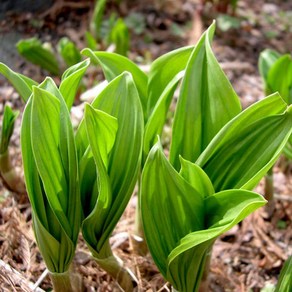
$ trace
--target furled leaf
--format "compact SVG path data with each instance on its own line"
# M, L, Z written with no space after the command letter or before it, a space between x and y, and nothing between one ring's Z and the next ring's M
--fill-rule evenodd
M54 53L40 42L37 38L29 38L31 39L27 39L19 41L16 46L19 53L22 56L26 59L35 64L46 70L54 75L58 75L60 71L58 60L56 58Z
M274 94L248 108L232 120L216 135L207 148L202 154L197 161L198 165L203 168L210 178L215 188L215 191L237 188L252 189L266 173L279 156L291 133L292 129L292 108L287 106L278 94Z
M276 287L275 292L290 291L292 290L292 256L290 256L286 261L281 271L278 282Z
M283 56L276 60L272 67L270 69L267 76L267 86L270 93L278 92L287 103L290 104L292 103L292 60L291 55L286 54L288 55L283 55Z
M258 65L260 74L262 77L266 85L267 85L267 79L268 73L271 68L275 62L279 59L281 55L276 51L269 49L267 49L260 53Z
M19 94L25 102L27 101L30 96L32 92L32 87L33 85L37 85L37 83L31 79L21 74L17 73L12 70L7 66L4 64L0 62L0 72L3 76L7 78L8 80Z
M98 194L93 194L91 201L91 212L89 216L85 218L82 225L83 235L85 239L95 251L100 252L104 243L101 240L105 227L105 223L112 203L112 192L108 174L107 172L108 168L108 162L109 154L114 144L118 126L117 119L103 112L93 109L90 105L86 105L85 110L85 122L90 148L93 154L98 176L97 180L98 186L96 191ZM108 238L104 238L105 241Z
M179 174L192 185L194 189L204 197L207 197L215 193L213 186L211 181L204 171L197 165L186 160L185 160L181 157L180 156L181 169Z
M230 229L259 207L263 206L266 202L263 197L253 192L241 190L229 190L214 194L206 198L204 203L205 209L205 218L206 226L204 230L196 231L188 234L178 242L177 246L172 250L168 257L168 269L166 279L171 282L174 287L179 291L198 291L201 277L204 270L205 259L206 255L210 250L214 242L218 236Z
M95 5L92 17L90 23L90 30L91 34L95 37L96 40L99 40L100 37L102 20L104 15L104 12L106 4L106 0L100 0L95 2Z
M171 80L165 88L158 100L145 126L144 142L143 151L143 163L148 153L155 142L157 135L161 135L165 122L170 104L172 100L174 92L183 76L183 72L180 72Z
M38 244L47 266L50 271L60 273L67 271L74 255L75 247L79 231L81 217L79 206L80 205L78 172L77 165L75 145L72 126L70 120L68 109L60 93L56 95L51 94L59 91L51 79L47 79L38 87L34 87L32 96L29 101L24 112L21 131L21 142L25 177L28 194L32 205L34 228Z
M2 124L1 134L0 143L0 154L2 154L6 152L8 148L9 143L12 135L13 134L14 126L15 121L19 114L19 111L13 111L10 106L6 105L5 104L3 117Z
M164 155L159 142L151 149L142 174L142 184L141 207L145 235L149 249L156 264L163 275L173 286L178 291L197 291L204 268L206 256L218 236L231 228L256 209L266 203L263 197L250 191L240 190L229 190L214 194L214 190L210 181L204 171L194 164L182 159L182 169L180 174L174 169Z
M130 38L129 35L129 31L125 23L122 18L119 18L112 29L110 35L110 42L114 43L115 45L115 52L121 55L126 56L127 56L129 49Z
M112 231L123 212L135 186L136 181L140 164L142 146L143 128L143 115L138 93L130 73L125 73L112 80L108 85L92 103L92 107L108 114L117 119L118 123L118 128L114 145L108 156L108 164L106 168L112 194L112 198L106 211L107 216L105 216L100 224L103 228L102 236L96 230L97 247L95 242L88 241L89 245L98 252L107 241ZM92 133L90 142L87 136L84 120L80 125L76 134L76 142L78 146L78 152L79 160L84 165L81 176L81 182L83 185L83 179L88 179L87 171L91 171L86 165L92 165L92 160L96 161L96 155L91 156L87 149L89 144L93 147L94 138ZM98 186L86 188L86 193L82 193L84 203L89 200L84 200L84 196L98 196L93 193L101 194ZM83 225L83 233L87 234L90 227ZM92 210L85 204L82 209L88 210ZM91 216L98 211L93 210L91 214L86 215ZM100 139L103 139L103 133L100 133ZM104 140L107 137L106 130Z
M73 42L69 39L66 37L64 37L59 40L57 48L58 48L58 51L62 57L65 62L67 66L72 66L80 62L81 62L81 55L74 42Z
M158 101L166 87L176 78L177 74L184 70L185 70L188 60L194 48L193 45L189 47L184 47L173 51L163 55L154 61L151 65L149 74L148 89L147 114L147 119L151 114Z
M143 110L144 115L146 116L147 104L147 85L148 79L146 74L134 63L125 57L117 54L113 53L98 51L94 52L89 49L84 49L81 53L86 56L91 58L91 61L95 64L99 64L102 68L106 78L109 81L113 80L116 77L126 71L130 72L132 75L138 91L139 93L140 100Z
M195 161L207 146L212 139L225 124L240 112L241 108L239 100L227 78L218 63L210 47L210 42L213 36L215 27L213 23L199 41L192 53L187 65L181 88L173 124L172 140L170 152L170 161L177 170L180 166L179 161L179 155L190 161Z
M75 96L82 78L84 75L90 63L89 59L88 59L76 64L69 68L63 73L60 86L60 91L62 94L65 100L69 110L70 110L74 102Z
M90 48L92 50L97 50L98 48L98 44L96 40L92 34L88 31L85 32L86 47Z
M167 258L170 253L176 246L181 238L194 231L203 229L204 225L204 211L203 202L204 196L196 191L186 180L181 177L169 163L164 155L159 143L153 146L146 161L143 171L142 178L142 186L141 205L143 225L146 238L149 249L155 262L162 274L166 277L167 271Z

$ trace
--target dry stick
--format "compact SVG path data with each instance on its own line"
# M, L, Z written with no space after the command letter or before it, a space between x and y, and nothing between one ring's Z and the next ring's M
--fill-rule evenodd
M8 264L1 260L0 261L0 269L4 270L7 274L11 276L14 282L15 282L21 287L23 285L34 291L39 292L45 292L43 289L36 287L35 288L35 284L27 280L23 275L13 268Z
M48 274L49 273L48 269L45 269L44 271L34 285L32 290L34 291L38 291L37 290L39 286Z

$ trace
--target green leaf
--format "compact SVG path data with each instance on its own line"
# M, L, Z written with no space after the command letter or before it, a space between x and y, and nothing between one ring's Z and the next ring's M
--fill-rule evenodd
M145 164L142 176L141 209L145 235L150 252L161 273L173 286L178 291L198 291L200 280L203 273L207 254L211 249L214 242L218 236L231 228L255 210L266 203L263 197L253 192L242 190L228 190L214 194L214 190L209 178L200 167L181 158L182 168L180 174L174 169L166 158L158 142L151 150Z
M107 80L110 81L117 77L119 75L126 71L130 72L132 74L133 78L138 90L141 104L143 109L144 116L146 117L147 103L147 85L148 79L146 74L134 63L125 57L114 53L104 52L100 51L94 52L89 49L84 49L81 53L86 56L90 58L93 64L98 64L101 66Z
M271 68L274 64L281 56L277 51L269 49L267 49L262 52L261 53L259 57L258 66L260 74L264 81L267 86L267 81L268 73Z
M90 23L90 31L93 36L97 39L95 40L99 40L101 31L102 20L104 15L104 11L106 6L106 0L98 0L100 1L96 1L95 4L93 14Z
M189 47L184 47L173 51L163 55L154 61L151 65L150 72L149 71L148 90L147 113L147 120L152 113L159 99L160 99L165 88L169 86L169 83L174 82L178 73L179 73L185 69L189 58L194 48L193 45Z
M164 126L168 111L170 105L173 97L174 92L183 76L182 72L176 75L168 84L162 93L153 110L145 126L144 142L143 151L143 157L144 155L143 161L144 163L145 158L154 144L156 139L157 135L161 135Z
M15 121L19 114L19 111L13 111L10 106L6 105L5 104L3 117L2 124L1 134L0 145L0 154L2 154L6 152L8 148L11 137L13 133Z
M68 270L70 264L73 258L80 225L81 216L80 209L79 184L75 145L74 140L73 131L67 107L60 93L56 95L51 94L59 91L51 79L47 79L38 87L34 87L32 96L29 100L25 109L22 122L21 133L21 143L25 178L28 194L32 205L34 226L36 236L39 247L48 269L52 272L62 273ZM52 93L46 90L50 89Z
M75 96L82 78L84 75L90 63L89 59L88 59L76 64L69 68L63 73L60 86L60 91L62 94L65 100L69 110L70 110L74 102Z
M239 100L227 78L218 63L211 49L210 44L215 28L213 23L201 38L193 51L191 56L188 62L181 88L173 124L172 141L170 151L170 161L177 170L180 166L179 161L179 154L186 159L194 162L207 146L212 139L225 124L240 112L241 108Z
M289 159L292 160L292 137L291 135L288 141L283 150L284 155Z
M227 189L237 188L252 189L272 166L279 156L291 133L292 127L291 106L283 113L287 105L283 102L277 93L255 104L241 113L227 124L214 138L209 145L196 162L199 166L203 168L210 178L216 191Z
M207 228L203 230L196 231L188 234L180 240L176 247L172 250L167 259L168 267L166 279L179 291L198 291L201 277L204 268L205 256L210 250L216 238L223 233L230 229L258 208L262 206L266 203L265 199L261 196L253 192L241 190L228 190L211 195L205 199L205 216Z
M207 197L215 193L213 186L211 181L205 172L197 165L186 160L185 160L181 157L180 156L181 169L179 174L187 181L191 184L196 191L202 195L202 197Z
M69 38L65 37L64 37L60 39L57 46L58 51L62 57L65 62L67 66L72 66L76 64L77 63L81 62L81 55L74 42L72 42Z
M96 166L98 176L97 180L98 184L98 197L96 193L92 196L91 201L92 207L90 215L83 221L82 227L84 239L86 240L95 251L100 252L104 242L100 240L103 236L103 232L105 228L105 224L110 208L112 201L112 192L108 174L107 172L108 168L108 162L109 154L114 144L118 127L117 119L101 111L93 109L90 105L85 105L85 122L90 148L93 153L93 155Z
M102 250L102 245L106 243L112 231L123 212L126 206L134 188L140 166L142 146L143 128L143 115L138 93L133 80L129 73L123 73L112 81L108 85L92 103L92 107L108 114L116 118L118 122L118 128L114 145L109 154L108 160L107 173L112 193L112 199L106 211L107 215L100 224L103 228L102 236L98 240L98 249ZM93 145L93 140L89 143L86 132L84 121L82 121L76 134L76 140L78 147L78 153L79 159L84 165L91 162L93 158L86 150L89 144ZM101 191L96 187L86 189L87 193L83 193L82 196L97 196L93 193ZM96 242L87 242L92 248L96 248ZM83 179L88 176L85 171L81 178L81 184L83 184ZM83 225L83 233L88 232ZM88 170L87 166L82 168L84 171ZM89 210L86 205L82 208Z
M17 44L17 49L20 55L24 57L24 58L46 70L54 75L58 75L60 71L59 64L57 58L56 58L54 53L43 44L36 38L29 38L31 39L20 40Z
M287 291L291 291L292 287L292 256L290 256L286 261L281 271L278 282L276 287L275 292Z
M278 92L287 103L290 104L292 103L292 59L290 55L284 55L277 60L276 60L272 67L270 69L268 73L267 80L267 85L270 92L271 93Z
M130 38L129 35L129 31L127 27L122 18L119 18L112 29L110 35L110 42L114 43L115 45L115 52L120 55L127 56L129 49Z
M87 47L92 50L97 50L98 46L97 42L93 35L88 31L85 32L86 47Z
M7 66L4 64L0 62L0 72L3 76L7 78L8 80L19 94L25 102L27 101L30 96L32 92L32 87L33 85L37 85L37 83L31 79L21 74L17 73L12 70Z
M142 184L141 205L143 225L146 238L149 249L155 262L162 274L166 277L167 271L167 258L170 253L177 245L179 240L191 232L204 228L204 213L203 198L205 197L198 192L181 176L180 176L170 164L164 155L161 147L158 143L153 146L150 152L145 164L142 175Z

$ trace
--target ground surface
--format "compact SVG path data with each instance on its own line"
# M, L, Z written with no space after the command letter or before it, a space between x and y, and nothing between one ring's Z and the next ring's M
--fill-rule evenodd
M291 253L292 231L292 186L291 167L284 167L282 162L275 169L275 190L278 195L275 204L274 214L270 217L263 208L253 214L218 240L214 247L211 268L209 291L258 291L267 286L275 284L283 263ZM292 51L292 1L247 1L239 1L237 14L242 20L240 29L233 29L225 33L217 29L213 47L216 55L225 70L242 101L244 107L264 97L262 83L257 70L257 61L260 51L266 48L273 48L283 53ZM20 196L9 192L1 185L0 192L0 259L0 291L31 291L30 283L35 283L44 290L51 289L49 278L40 279L45 267L35 243L31 225L31 215L30 206L25 196ZM27 64L15 54L14 43L21 37L38 36L44 40L54 43L62 36L66 35L72 38L82 48L84 31L88 25L88 12L92 7L92 1L84 1L84 8L61 7L34 14L24 14L12 15L2 20L1 27L0 61L6 62L16 70L41 81L45 74L35 66ZM124 16L133 13L140 13L144 17L146 26L141 35L133 33L130 57L143 63L155 58L163 53L187 44L194 36L189 35L193 14L192 10L194 6L188 2L173 8L166 0L156 2L156 6L151 4L141 4L137 1L127 7L123 5L117 11ZM138 291L169 291L170 287L162 278L149 255L142 257L134 253L129 237L133 229L136 198L134 195L126 211L113 234L112 243L116 254L125 261L125 265L134 272L138 280ZM107 274L98 268L97 264L91 260L88 250L81 237L78 245L74 265L83 278L86 291L118 291L117 286ZM2 115L4 103L9 103L16 109L23 110L23 104L19 97L5 81L1 78L0 95L0 111ZM13 162L21 173L21 160L19 148L19 132L21 119L19 117L11 144ZM211 12L203 16L204 27L211 23ZM96 75L88 75L88 84L93 84ZM256 190L263 194L263 182ZM106 14L116 9L116 5L112 5Z

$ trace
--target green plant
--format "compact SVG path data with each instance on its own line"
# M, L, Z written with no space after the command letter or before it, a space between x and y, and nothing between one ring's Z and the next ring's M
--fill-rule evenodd
M22 150L26 187L33 210L33 219L36 238L48 269L51 273L52 280L56 291L72 291L68 269L73 257L81 219L81 214L79 206L79 183L76 168L75 145L72 137L73 133L68 111L71 107L81 79L90 62L86 60L69 68L63 75L59 90L52 80L48 78L39 85L32 80L20 74L14 72L2 63L0 65L1 72L13 85L27 104L23 118L21 136ZM10 165L7 146L13 130L13 126L16 115L6 106L2 130L1 148L4 152L1 157L4 177L6 180L8 175L11 180L14 169ZM19 182L16 177L13 182L15 188ZM47 159L48 155L52 159Z
M88 48L82 51L83 55L90 57L93 64L99 64L102 68L107 80L111 81L125 70L131 72L138 91L143 112L145 129L144 133L143 152L141 164L142 169L150 149L154 143L157 135L162 133L167 114L174 92L178 85L183 75L183 71L190 55L192 51L193 47L186 47L174 51L164 55L159 58L152 63L148 76L135 64L128 59L117 54L106 52L94 52ZM140 240L143 236L138 207L137 210L137 216L135 232L139 239L134 241L135 247L138 252L144 254L146 249L145 242ZM139 177L138 182L141 182Z
M266 95L276 92L279 92L282 97L288 104L292 104L292 57L288 54L282 55L275 51L270 49L265 49L260 55L258 65L259 71L262 78L264 82L264 90ZM274 189L273 184L273 168L271 168L266 176L265 183L265 195L268 200L273 204ZM283 152L288 159L292 160L292 136L291 136L286 146L283 150ZM271 207L272 210L272 204Z
M95 5L92 17L90 23L90 32L93 37L94 37L98 42L100 38L101 28L104 12L106 4L106 0L101 0L99 1L97 0L95 4Z
M33 87L32 94L27 103L23 116L21 131L21 145L26 186L32 208L34 231L39 248L49 271L55 291L73 291L70 281L69 268L74 255L81 222L80 195L78 166L74 136L67 105L61 93L54 83L52 79L46 78L46 80L38 86Z
M241 112L238 98L219 66L210 48L210 41L214 32L213 24L202 37L192 52L187 64L181 87L172 128L172 141L168 162L159 143L152 148L144 166L142 177L141 207L144 230L147 243L154 260L164 277L179 291L198 291L201 279L210 260L210 255L214 242L218 236L236 224L257 208L265 204L263 197L251 191L280 155L292 131L292 106L288 107L278 94L272 95Z
M20 55L24 57L26 59L34 64L38 65L49 72L54 75L59 75L61 69L60 69L58 60L55 55L51 47L47 42L47 44L43 44L36 38L29 38L31 39L20 40L17 44L17 49Z
M116 22L110 33L109 38L109 42L114 44L115 46L115 52L122 55L126 56L128 54L129 48L129 42L130 42L128 29L125 23L122 18L119 18Z
M83 236L98 264L117 280L121 287L126 291L131 291L133 287L132 279L113 254L110 248L109 241L110 235L123 212L129 200L135 185L140 166L143 131L143 115L138 93L130 73L124 73L112 81L92 103L92 107L86 105L84 121L80 125L76 134L78 158L80 163L81 197L84 215L82 226ZM92 167L95 162L96 168Z
M118 18L113 12L107 20L103 20L106 4L106 0L102 0L100 1L96 1L92 17L89 25L90 31L86 33L86 37L89 48L93 49L97 49L97 43L101 41L106 48L112 44L115 46L115 52L122 55L126 56L128 52L129 48L129 44L130 40L128 27L122 18Z
M26 192L24 183L22 179L19 174L17 174L11 162L11 158L9 152L9 144L14 128L14 124L16 119L19 114L19 111L14 111L7 105L5 105L4 110L1 133L0 144L0 175L6 188L18 194L25 194Z
M290 256L285 262L280 274L278 282L276 287L275 292L287 291L291 291L292 287L292 256Z
M79 51L74 43L66 37L62 37L59 41L57 45L57 53L50 43L41 43L37 38L33 38L21 40L17 43L17 49L20 55L29 61L39 66L47 71L52 75L59 76L63 72L65 67L72 66L80 62L81 60L81 56Z
M113 254L109 245L109 237L128 202L136 182L141 156L143 128L143 119L141 107L137 91L130 75L125 73L111 82L91 105L85 105L85 116L78 129L75 138L69 115L70 104L69 91L62 92L62 82L58 90L52 79L48 78L38 86L34 86L23 116L21 138L24 169L27 189L33 210L34 229L39 247L50 273L55 291L71 291L69 267L73 257L80 225L81 223L83 235L94 257L101 267L114 277L125 291L129 291L133 289L132 279ZM74 74L79 71L75 69L74 73L67 72L67 79L66 88L76 91Z
M261 196L251 191L276 160L290 137L292 129L292 109L277 93L273 94L242 111L238 97L219 65L211 49L211 43L215 28L214 23L204 34L196 46L182 48L164 55L153 62L148 76L135 64L124 56L106 52L95 52L89 49L82 50L82 54L90 57L91 62L101 66L109 83L90 105L86 103L84 117L74 134L69 114L80 82L90 62L86 60L72 66L63 73L59 89L49 77L39 84L0 63L0 71L14 86L27 103L23 117L21 135L23 161L27 190L32 205L34 228L39 247L50 273L56 291L72 291L69 267L73 257L80 227L91 253L99 265L115 278L124 291L133 291L133 279L112 252L109 242L109 238L128 202L137 180L139 185L139 202L146 239L153 258L164 277L179 291L198 291L201 279L206 286L208 265L213 244L218 236L229 229L267 201ZM172 140L168 161L156 136L161 134L174 93L181 81L181 85L172 128Z
M68 67L72 66L80 62L81 60L81 55L75 44L69 39L66 37L64 37L59 40L57 47L59 53Z

